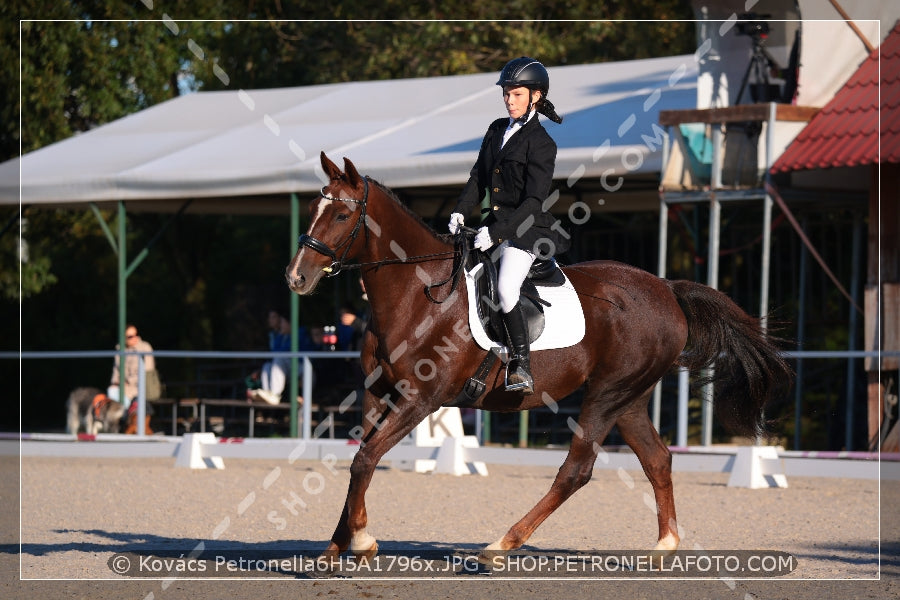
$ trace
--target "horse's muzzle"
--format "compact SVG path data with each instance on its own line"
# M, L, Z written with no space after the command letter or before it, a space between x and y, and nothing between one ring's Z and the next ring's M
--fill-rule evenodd
M306 290L306 277L301 273L293 273L290 267L288 267L285 272L285 278L288 286L294 293L303 294Z

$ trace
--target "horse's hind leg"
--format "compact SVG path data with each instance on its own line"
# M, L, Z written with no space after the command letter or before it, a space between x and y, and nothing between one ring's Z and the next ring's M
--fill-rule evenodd
M607 414L599 405L599 393L589 391L585 398L569 451L549 491L536 505L499 540L486 547L479 558L484 562L490 564L495 556L502 552L520 548L530 537L540 524L566 500L591 479L594 464L602 442L609 432L614 422L614 417Z
M653 425L648 414L646 402L639 402L617 418L616 425L624 440L634 451L653 488L657 510L659 533L658 541L655 550L667 553L677 549L680 539L678 535L671 474L671 453L661 439Z

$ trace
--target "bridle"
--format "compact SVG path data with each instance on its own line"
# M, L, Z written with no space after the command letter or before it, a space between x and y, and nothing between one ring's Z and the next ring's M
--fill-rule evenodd
M362 208L355 224L348 236L333 249L320 240L308 234L300 235L298 241L300 248L307 247L331 259L331 264L321 269L327 277L334 277L344 269L359 268L366 266L379 266L388 264L409 263L421 262L446 258L450 256L459 257L460 249L456 247L453 251L391 259L383 259L371 262L346 265L344 261L350 249L357 238L361 229L367 218L367 203L369 192L369 177L365 175L364 180L365 185L363 199L345 198L336 198L325 192L325 188L321 188L320 195L322 199L356 203ZM459 269L455 266L452 278L458 277ZM343 247L343 251L338 259L337 254ZM427 287L441 287L443 283ZM366 228L366 237L368 242L368 232ZM471 235L475 230L468 230ZM430 295L426 287L426 293Z
M352 202L360 205L361 210L354 227L348 236L333 249L320 240L305 233L299 236L298 242L301 248L305 246L331 259L331 265L322 269L328 277L333 277L340 273L344 266L343 262L350 248L358 236L366 217L366 211L369 188L369 179L367 175L363 180L365 185L363 199L345 198L336 198L325 192L325 187L321 188L320 195L323 199L334 201ZM339 259L337 253L343 246L343 251Z

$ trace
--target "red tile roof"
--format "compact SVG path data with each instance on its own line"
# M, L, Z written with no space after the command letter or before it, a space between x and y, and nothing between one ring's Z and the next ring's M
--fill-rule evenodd
M900 22L898 22L879 48L875 49L831 100L821 109L775 162L771 169L772 173L792 171L879 163L879 80L880 84L880 163L900 163Z

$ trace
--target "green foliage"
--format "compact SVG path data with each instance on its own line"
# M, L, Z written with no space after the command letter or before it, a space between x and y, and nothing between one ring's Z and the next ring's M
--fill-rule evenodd
M27 152L171 98L181 91L294 86L342 81L434 76L496 71L510 57L527 54L539 57L546 65L577 64L689 53L694 50L693 23L681 21L634 22L627 19L689 19L693 16L687 0L608 2L599 11L595 3L573 0L561 6L530 0L507 4L449 2L440 4L374 3L363 0L330 4L305 2L259 6L238 0L204 1L148 8L144 2L121 3L110 0L83 0L42 6L39 14L28 6L1 8L0 34L7 43L0 47L0 63L5 81L19 81L22 87L5 86L0 139L0 159L19 155L19 141ZM17 127L20 110L22 118L21 138ZM22 61L17 56L20 35ZM220 21L225 14L234 21Z
M58 278L51 270L51 258L43 253L44 246L40 244L34 245L28 243L27 238L21 235L27 228L29 221L20 219L17 210L5 214L3 235L0 239L0 262L4 267L0 272L0 298L13 301L31 297L56 283Z
M168 39L168 31L157 23L94 21L57 22L23 21L21 25L22 57L20 74L22 131L21 136L22 151L26 152L93 128L177 95L176 77L179 71L179 54ZM18 149L10 132L5 132L2 142L5 157L17 155ZM73 9L69 18L83 12L75 10L75 5L66 5ZM17 98L8 105L17 106Z
M40 256L26 263L21 263L20 270L17 278L11 273L4 273L0 279L0 292L5 298L15 299L19 298L19 283L21 287L21 298L28 298L57 282L57 277L50 270L50 259L45 256Z
M195 65L197 77L204 89L276 87L347 81L439 76L497 71L509 58L521 55L538 56L546 65L577 64L687 53L694 51L693 26L689 23L667 23L539 21L476 21L320 22L273 21L229 24L206 28L209 61ZM213 75L213 64L229 75L226 83ZM255 50L253 55L234 51L237 47ZM291 19L293 14L280 15Z

